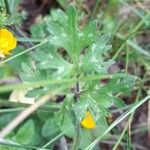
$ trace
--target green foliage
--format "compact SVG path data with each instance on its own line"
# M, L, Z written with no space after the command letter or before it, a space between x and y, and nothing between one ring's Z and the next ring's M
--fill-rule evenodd
M13 0L8 0L8 4L9 6L7 7L4 2L5 1L1 0L0 7L0 28L3 27L10 25L16 24L20 24L22 20L23 19L21 14L17 12L17 9L16 8L18 7L20 0L15 0L11 1ZM6 7L9 9L9 10L6 9ZM8 10L10 12L7 12Z
M7 25L7 17L8 17L5 11L3 9L1 10L0 11L0 28L4 26L5 25Z
M14 70L18 72L22 81L26 83L30 82L30 83L39 81L43 82L51 80L76 79L76 83L69 83L53 84L46 86L42 86L30 89L26 95L28 97L34 97L36 100L43 95L50 93L54 90L59 88L61 92L57 95L66 95L65 99L63 99L61 107L59 111L50 113L38 111L36 121L41 123L36 126L32 119L25 122L17 131L12 139L22 144L38 145L37 141L43 144L49 140L52 140L54 137L72 127L79 125L83 118L87 110L92 113L96 122L96 129L90 130L81 127L81 142L79 146L81 149L85 149L93 140L106 131L108 127L106 118L110 115L109 108L113 107L111 106L120 108L126 105L121 98L122 95L129 95L132 87L136 78L133 76L122 73L120 77L118 72L111 76L108 72L109 67L114 63L114 60L108 59L105 56L110 52L111 48L110 42L111 36L110 32L99 35L97 31L97 21L91 21L83 27L80 26L80 21L78 15L78 13L73 5L70 5L67 9L66 13L61 10L52 10L50 15L44 17L41 23L33 25L31 29L31 39L37 38L43 41L47 40L48 42L38 47L29 53L10 61L10 64ZM96 76L101 76L106 74L107 81L97 80L82 81L85 77L89 77L92 79ZM69 130L63 134L72 139L75 135L75 130ZM25 49L19 46L13 53L13 56ZM51 106L59 104L54 102L50 103ZM37 126L40 131L36 132L36 128ZM63 6L65 1L60 1ZM80 86L78 90L77 84Z
M24 62L28 63L30 60L29 56L26 54L22 56L21 56L17 59L15 59L11 60L9 64L12 68L14 72L14 74L17 73L19 73L22 67L22 64L19 62ZM23 51L24 51L25 48L21 46L19 47L18 45L17 49L13 50L12 55L15 55Z
M119 98L118 99L117 94L126 95L124 94L129 94L131 90L132 85L135 79L133 76L126 76L125 74L124 78L119 78L118 80L118 78L110 80L106 85L98 87L97 88L94 92L94 93L92 97L98 102L99 102L99 104L106 108L108 108L112 106L112 105L114 106L121 107L125 105L123 101Z
M42 128L42 133L43 137L45 137L49 138L49 139L54 137L55 136L59 133L59 130L56 120L53 120L55 119L51 116L50 115L49 119L47 119Z
M35 133L35 129L33 120L28 120L17 132L15 136L15 141L16 141L22 144L26 144L26 145L31 143L32 141L33 143Z
M112 60L106 60L104 56L106 55L111 48L111 46L109 43L111 37L111 33L106 33L102 35L98 35L97 30L97 25L96 21L90 21L83 29L79 25L78 14L75 8L71 4L68 8L66 13L60 10L53 10L50 16L46 16L41 24L34 25L31 30L32 38L39 38L43 40L47 39L49 42L39 47L35 50L30 53L30 58L27 60L22 60L21 65L20 76L23 81L28 82L40 81L44 81L52 79L59 80L67 78L77 78L84 77L92 75L108 75L108 68L115 62ZM113 78L108 80L104 85L102 82L93 81L85 82L79 82L80 89L80 93L79 100L75 101L74 98L75 93L69 90L72 86L76 91L76 84L72 84L70 85L62 91L67 96L63 102L64 103L60 111L54 114L54 116L49 116L42 127L42 136L45 138L51 139L59 133L60 133L75 125L80 124L86 111L89 110L93 113L96 121L97 127L95 130L95 137L98 135L96 131L100 128L101 133L107 129L107 124L106 117L110 114L108 109L112 106L121 107L125 105L124 102L116 95L129 94L135 79L135 77L124 74L123 73L122 77ZM51 90L60 87L64 89L64 84L60 85L55 85L43 86L30 90L26 96L33 97L37 98ZM71 137L75 136L73 131L68 131L64 134ZM90 132L85 130L87 129L82 129L83 135L84 136ZM61 52L65 50L66 53L64 57ZM93 139L90 135L89 143ZM83 146L80 148L86 147L81 144Z
M0 115L0 128L2 128L7 124L8 124L10 120L16 116L16 113L5 113L7 114Z

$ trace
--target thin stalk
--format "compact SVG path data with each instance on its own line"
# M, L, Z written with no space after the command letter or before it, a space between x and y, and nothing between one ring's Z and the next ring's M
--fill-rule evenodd
M137 45L136 43L129 39L127 39L122 35L118 33L115 35L122 40L127 42L125 43L129 44L127 45L129 46L136 50L142 54L148 57L150 57L150 52L149 54L148 50L146 50Z
M1 100L0 98L0 108L7 108L5 109L0 109L0 113L9 112L20 111L25 109L30 106L31 106L31 104L27 104L23 103L13 102L6 100ZM61 107L62 106L57 105L55 106L49 105L46 105L42 106L37 110L50 112L59 111Z
M126 1L122 0L119 0L123 5L131 10L132 10L133 13L138 16L138 17L143 18L143 17L139 11L137 10L139 9L137 9L131 5L129 5ZM149 12L145 10L147 9L143 10L148 13ZM135 0L136 4L137 6L138 4Z
M150 98L150 96L146 96L145 98L141 100L137 103L136 102L135 106L131 107L133 108L128 110L119 117L108 127L106 131L104 131L104 133L96 138L90 145L85 148L85 150L92 150L93 148L99 141L101 139L110 131L117 125L122 121L128 116L131 114L138 108L143 104L149 100Z
M118 140L115 144L113 148L112 149L112 150L116 150L118 146L121 142L121 141L124 136L124 134L125 134L128 127L128 122L125 127Z
M0 109L0 113L5 113L12 112L16 112L24 110L26 108L11 108L7 109Z
M145 150L149 150L147 148L143 146L136 143L133 143L132 146L133 149L135 150L136 147L136 149ZM114 145L115 143L115 141L110 140L112 141L105 140L100 142L103 144L104 144ZM123 142L119 144L122 146L126 146L127 145L126 142Z
M84 77L77 79L76 78L70 79L71 78L67 79L63 79L57 80L59 79L53 80L47 80L39 81L28 83L21 83L10 85L0 86L0 93L2 93L14 90L15 89L27 89L33 87L33 88L42 87L48 85L56 84L69 83L73 83L78 81L87 82L96 80L105 79L111 79L116 78L125 77L125 74L121 73L119 74L114 74L98 75L93 75L85 77ZM139 79L140 81L140 78L136 78Z
M132 148L131 144L132 146L131 137L131 126L134 115L135 112L133 112L130 117L129 121L128 121L127 134L127 150L131 150L131 146Z
M76 133L73 143L72 150L78 150L79 145L80 141L80 125L79 122L75 128Z
M128 36L127 38L132 36L136 34L135 33L140 29L138 28L142 28L141 27L145 21L145 20L150 14L150 13L147 13L141 20L135 27L132 31Z
M30 43L37 43L41 42L41 39L39 38L31 38L19 37L18 35L17 40L17 41L22 42L28 42L26 43L30 42L28 43L32 42ZM33 45L34 45L35 44L33 44Z
M96 3L93 11L90 19L93 19L96 14L98 7L99 9L100 0L96 0Z
M75 135L73 143L72 150L78 150L79 145L80 141L80 123L77 122L77 125L75 127L75 131L76 135ZM76 85L76 99L79 100L80 98L80 89L79 82L77 82ZM77 76L77 78L78 78L78 77ZM75 102L76 102L76 101L75 100Z
M11 13L8 2L7 0L4 0L5 5L6 9L7 12L10 17Z
M0 139L0 145L2 145L6 146L10 148L10 146L12 150L15 146L17 148L14 148L18 150L21 149L25 149L28 150L26 149L30 150L28 149L41 150L49 150L51 149L47 149L39 147L32 146L26 145L21 144L10 140Z
M112 149L113 150L117 150L117 148L119 145L125 134L128 129L130 124L131 124L134 114L133 112L130 116L128 121L125 127L118 140ZM128 145L128 144L127 143L127 145Z
M129 58L129 49L128 45L126 45L127 49L126 50L126 60L125 69L125 73L128 74L128 70Z
M112 59L115 60L123 49L126 44L127 43L123 43L115 54Z
M21 29L16 26L15 27L16 29L19 34L23 37L25 38L23 39L27 39L25 40L29 42L27 43L24 44L28 47L27 48L31 47L35 46L34 45L30 39L30 38L26 36L26 35ZM42 41L37 41L40 42ZM18 38L17 39L18 41Z
M50 141L44 145L43 144L42 148L46 148L47 147L51 144L58 139L68 131L74 127L72 126L70 127L55 137Z
M131 149L131 136L130 138L131 134L131 125L132 121L135 111L130 115L130 116L128 121L122 133L121 134L121 135L116 143L112 149L112 150L116 150L119 145L121 141L124 136L125 133L128 132L127 134L128 138L128 143L127 141L128 144L127 145L128 149L130 147ZM141 92L141 91L143 84L141 84L140 88L139 88L135 102L137 102L139 99ZM143 78L143 81L146 75L145 73L145 75Z
M132 148L131 144L131 140L130 133L128 131L130 130L127 130L127 145L126 149L129 150L133 149ZM129 129L129 126L128 127Z
M144 22L146 17L150 14L148 13L141 19L141 21L136 25L135 28L127 35L126 38L123 39L124 40L124 43L121 46L115 55L113 56L113 59L116 59L118 57L119 54L122 50L125 45L125 42L127 41L129 45L131 45L131 43L129 44L128 38L129 39L134 36L136 32L138 31L139 29L143 25ZM117 35L118 36L118 34ZM147 53L146 54L147 55ZM130 41L131 42L131 41ZM145 54L145 53L144 53ZM149 54L148 55L149 55Z
M148 136L149 142L150 140L150 100L148 103L148 113L147 124Z
M127 144L128 142L127 146L127 150L130 150L132 146L130 145L132 145L131 138L131 126L132 122L135 112L135 110L131 115L129 121L128 122L127 135ZM143 82L140 87L138 91L138 92L135 102L138 102L141 94L142 87L144 83L145 82ZM143 78L143 80L144 80L146 76L146 72Z

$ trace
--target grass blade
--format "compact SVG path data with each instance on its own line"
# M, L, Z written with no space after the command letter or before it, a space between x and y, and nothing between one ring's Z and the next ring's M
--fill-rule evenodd
M98 143L101 138L102 140L102 136L103 137L117 125L129 115L137 109L137 108L150 99L150 96L145 97L143 100L140 101L136 104L129 110L127 111L112 123L104 133L97 138L87 147L86 148L85 150L90 150Z

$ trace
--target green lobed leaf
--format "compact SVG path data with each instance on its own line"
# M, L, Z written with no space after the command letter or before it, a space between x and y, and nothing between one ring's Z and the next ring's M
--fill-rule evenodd
M112 106L122 107L126 104L119 98L115 96L118 94L129 94L133 85L134 81L135 81L135 77L128 75L125 74L123 78L118 78L112 79L105 84L105 85L97 87L97 90L95 90L92 96L96 101L100 103L100 105L105 106L103 107L108 108Z
M97 35L96 30L96 21L90 21L84 28L82 31L82 35L83 34L81 38L82 46L82 48L89 46L92 44L93 44L93 43L96 39Z

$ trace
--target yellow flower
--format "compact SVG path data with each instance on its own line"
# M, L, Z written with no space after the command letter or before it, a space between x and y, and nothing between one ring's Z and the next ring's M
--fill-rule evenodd
M4 55L8 55L9 54L11 50L15 48L17 44L17 40L16 39L10 31L6 29L2 28L1 30L0 28L0 54L6 56Z
M86 111L85 116L82 121L81 124L84 128L90 129L94 129L96 126L96 124L92 115L89 111Z

